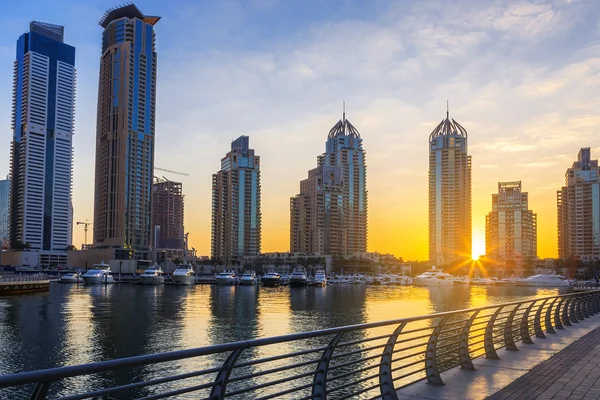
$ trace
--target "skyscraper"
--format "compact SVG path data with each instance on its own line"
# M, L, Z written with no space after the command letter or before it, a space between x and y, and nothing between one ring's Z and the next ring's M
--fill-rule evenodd
M364 253L367 249L367 211L368 207L366 181L366 154L362 147L362 139L358 131L345 117L345 111L343 117L329 132L326 144L326 152L317 158L317 167L309 171L308 178L300 182L300 193L290 199L290 251L311 254L343 256Z
M153 184L152 201L152 224L154 231L154 249L177 249L183 252L184 242L184 199L181 183L157 178Z
M486 254L488 259L500 263L512 263L516 266L522 266L524 261L528 259L534 260L537 256L537 216L528 207L528 192L521 192L521 182L498 182L498 194L492 194L492 210L486 217Z
M432 132L429 137L429 260L441 266L471 258L472 247L471 218L471 158L468 154L467 139L467 130L454 120L450 119L447 111L447 116Z
M221 170L212 176L212 226L211 257L226 265L241 264L244 258L256 256L260 253L261 245L261 195L260 172L260 157L256 155L254 149L249 149L249 137L241 136L231 143L231 150L221 161Z
M72 138L74 130L75 82L75 48L64 43L64 27L40 22L30 22L29 31L18 39L14 72L12 126L13 132L10 172L10 244L13 249L28 248L39 253L52 254L64 252L69 243L70 212L72 177Z
M4 244L4 241L8 242L9 234L9 196L10 182L8 178L4 180L0 180L0 248L3 248Z
M559 257L563 259L571 257L576 257L586 261L600 259L600 171L597 160L591 160L591 152L590 147L579 149L578 160L574 162L571 168L567 169L565 176L565 185L557 193L558 229L558 243Z
M155 37L154 26L161 17L145 16L133 3L108 10L98 24L103 28L99 81L96 140L94 247L121 249L114 254L117 259L149 259L152 232L151 223L151 201L154 155L155 113L157 56L155 49Z

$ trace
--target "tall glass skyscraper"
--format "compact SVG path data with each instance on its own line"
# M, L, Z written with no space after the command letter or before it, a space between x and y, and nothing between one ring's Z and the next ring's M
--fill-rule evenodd
M585 261L600 260L600 171L598 160L591 160L591 149L587 147L580 149L577 160L573 164L571 168L567 169L565 176L565 184L557 194L558 228L558 243L559 257L563 259L575 257Z
M358 131L346 118L344 112L343 117L329 132L326 144L326 152L318 157L316 168L309 171L308 178L300 182L300 193L290 199L290 251L309 254L344 256L363 253L367 251L367 212L368 208L366 182L366 154L362 146L362 139Z
M4 180L0 180L0 248L2 248L4 244L4 240L8 242L9 236L9 197L10 182L8 178Z
M102 36L102 53L100 65L96 141L94 247L119 249L115 257L119 259L150 259L151 237L151 201L154 152L156 80L157 60L154 26L161 17L145 16L133 3L108 10L99 22L104 29Z
M261 195L260 172L260 157L255 154L255 150L249 148L249 137L241 136L231 143L231 150L221 161L221 170L212 176L212 216L211 257L223 265L242 265L244 257L255 257L260 253L261 245Z
M448 114L432 132L429 137L429 260L439 266L445 266L472 258L471 187L471 157L467 152L467 131Z
M492 210L486 217L486 256L490 261L506 266L521 267L526 259L533 260L537 258L537 215L528 209L528 193L521 190L521 181L514 182L498 182L498 194L492 194Z
M40 22L30 22L29 31L18 39L14 66L12 127L13 131L10 172L10 189L11 193L9 229L11 248L22 248L25 244L30 249L44 252L64 252L69 243L69 230L72 216L70 211L72 178L72 138L74 131L75 80L75 48L64 43L64 27Z

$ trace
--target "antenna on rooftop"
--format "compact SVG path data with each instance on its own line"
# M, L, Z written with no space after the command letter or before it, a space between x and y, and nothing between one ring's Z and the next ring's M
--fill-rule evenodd
M447 120L449 117L449 100L447 100Z
M345 117L345 113L346 115L345 110L345 101L343 101L343 122L345 123L346 118Z

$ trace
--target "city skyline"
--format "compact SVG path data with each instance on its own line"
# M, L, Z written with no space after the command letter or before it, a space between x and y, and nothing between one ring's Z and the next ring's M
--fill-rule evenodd
M294 7L276 3L233 8L210 2L201 7L183 1L170 9L156 2L146 1L135 5L164 17L158 28L157 50L160 54L157 117L157 166L192 174L183 180L188 200L197 206L185 216L191 243L201 255L210 253L210 177L223 147L235 136L249 134L263 158L263 207L263 251L286 250L289 246L289 200L322 146L321 134L344 100L369 144L369 251L391 252L408 259L427 259L427 217L426 138L449 98L451 113L469 129L469 152L473 157L473 239L475 252L484 248L485 216L489 210L489 198L498 181L521 180L530 194L530 204L538 215L540 257L556 257L556 192L563 184L564 171L580 147L590 147L597 152L599 142L593 131L598 124L596 89L597 63L590 52L599 42L597 31L589 22L599 11L580 3L569 7L557 3L473 6L467 10L459 4L443 3L436 12L431 5L383 3L367 8L366 17L359 17L360 1L317 9L318 16L297 19L284 38L289 44L272 39L243 51L245 42L266 34L257 29L243 39L221 29L210 39L201 33L219 26L183 27L190 15L217 20L234 33L251 25L252 18L272 18L278 12L292 13ZM93 219L93 160L99 48L97 20L112 3L104 1L82 5L61 0L61 7L41 5L35 9L8 7L0 33L7 53L0 58L0 70L5 72L0 80L2 141L9 144L10 84L14 38L21 34L26 23L33 19L66 25L66 40L78 49L78 105L76 117L74 198L75 220ZM548 57L544 65L534 62L526 52L550 54L552 42L569 43L559 57ZM446 12L469 24L470 30L435 18ZM0 155L0 177L8 173L7 153ZM420 21L430 21L401 40L403 29L416 28ZM83 228L74 227L75 244L83 243ZM338 50L340 40L352 43L353 51ZM175 54L187 46L192 50L183 61ZM293 155L277 153L281 145L293 150ZM352 71L339 68L341 56L344 64L353 65ZM322 85L335 74L341 79ZM53 7L70 10L62 16ZM444 68L453 63L463 70ZM211 156L194 157L198 151ZM312 43L322 44L311 52ZM243 23L230 16L232 11ZM196 45L192 38L203 38Z

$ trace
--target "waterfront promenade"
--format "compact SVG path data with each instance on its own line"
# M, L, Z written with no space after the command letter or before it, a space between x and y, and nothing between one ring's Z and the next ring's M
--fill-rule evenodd
M397 391L400 400L439 399L456 399L475 400L479 399L500 400L567 400L585 400L600 399L600 315L594 315L570 326L557 330L556 334L546 333L547 338L533 338L534 344L518 343L519 351L508 351L504 349L498 351L499 360L481 358L473 360L476 371L465 371L457 367L441 374L445 386L435 386L421 381Z

